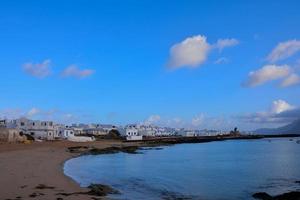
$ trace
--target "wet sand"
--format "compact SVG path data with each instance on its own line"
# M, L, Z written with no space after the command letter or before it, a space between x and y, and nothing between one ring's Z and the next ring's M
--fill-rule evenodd
M0 143L0 199L32 199L54 200L69 199L79 200L92 199L101 199L98 197L80 194L72 195L70 196L58 195L58 193L64 193L85 192L89 191L85 188L82 188L76 183L68 177L65 176L63 172L63 163L67 160L80 154L67 152L68 147L78 146L82 145L87 146L92 146L99 149L117 145L121 145L121 141L109 141L103 141L88 143L75 143L66 141L46 142L36 142L32 144L12 144ZM42 184L48 187L41 189L35 188Z

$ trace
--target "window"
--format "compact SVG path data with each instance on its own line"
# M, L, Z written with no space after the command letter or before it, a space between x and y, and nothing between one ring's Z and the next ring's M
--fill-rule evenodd
M35 123L33 121L32 125L35 126Z
M33 136L36 134L33 132L29 133Z
M23 122L21 122L21 126L24 126L26 124Z

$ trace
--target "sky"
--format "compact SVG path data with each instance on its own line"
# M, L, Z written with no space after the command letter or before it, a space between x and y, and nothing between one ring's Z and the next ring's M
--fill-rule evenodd
M129 123L146 123L176 127L220 129L231 129L236 126L243 130L251 130L263 127L277 127L291 122L300 116L300 1L234 1L184 1L168 0L156 1L140 0L110 1L82 0L20 1L0 1L0 63L1 75L0 118L14 118L23 116L35 119L45 119L65 123L111 123L123 125Z

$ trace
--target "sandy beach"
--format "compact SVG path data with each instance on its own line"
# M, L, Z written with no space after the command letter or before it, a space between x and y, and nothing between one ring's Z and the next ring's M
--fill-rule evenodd
M95 147L99 149L122 144L118 141L103 141L88 143L76 143L65 141L58 141L56 142L44 142L29 144L6 144L4 143L0 144L0 192L0 199L41 199L48 200L75 199L81 200L90 199L101 199L98 197L80 194L72 195L71 196L57 195L61 193L88 192L86 188L82 188L76 183L68 177L63 174L63 163L67 160L79 154L67 152L67 148L70 147L82 145ZM41 184L47 187L38 189Z

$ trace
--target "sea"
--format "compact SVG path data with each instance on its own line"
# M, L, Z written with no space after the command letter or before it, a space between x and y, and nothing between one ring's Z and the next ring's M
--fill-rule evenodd
M123 153L99 155L86 155L71 159L65 162L64 167L64 173L83 187L86 187L93 183L109 185L118 190L121 194L110 195L109 198L113 199L132 200L160 200L190 199L201 200L230 200L253 199L252 195L257 192L266 192L272 195L276 195L290 191L300 190L300 149L299 138L275 138L271 139L239 140L216 141L207 143L189 144L181 144L151 148L144 148L139 150L137 154L131 154Z

